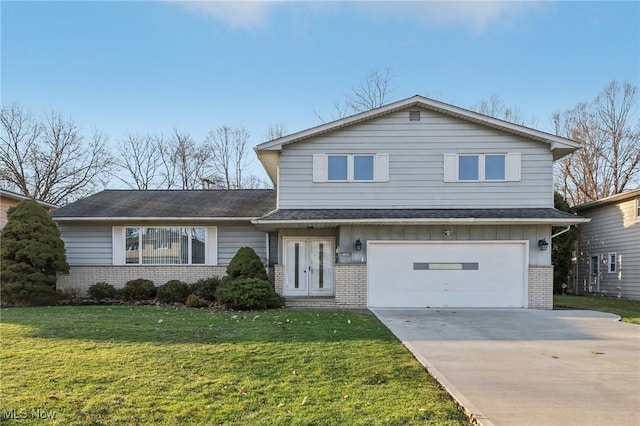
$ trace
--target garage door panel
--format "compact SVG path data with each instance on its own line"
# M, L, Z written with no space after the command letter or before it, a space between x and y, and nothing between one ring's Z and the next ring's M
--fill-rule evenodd
M404 242L370 241L368 249L368 299L370 307L523 307L524 303L526 267L528 246L526 242Z

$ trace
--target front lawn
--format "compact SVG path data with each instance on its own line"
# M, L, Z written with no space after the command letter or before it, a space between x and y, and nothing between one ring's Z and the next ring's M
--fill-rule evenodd
M397 340L372 315L330 311L303 311L281 310L245 313L148 306L90 306L80 307L9 308L1 311L0 373L2 377L0 405L2 424L44 424L41 418L48 416L47 424L71 425L104 424L134 425L138 424L259 425L355 425L422 424L457 425L470 423L450 397Z
M580 296L554 295L554 306L559 307L567 307L579 309L592 310L612 313L622 316L622 321L636 324L640 324L640 301L627 300L621 299L606 298L599 296Z

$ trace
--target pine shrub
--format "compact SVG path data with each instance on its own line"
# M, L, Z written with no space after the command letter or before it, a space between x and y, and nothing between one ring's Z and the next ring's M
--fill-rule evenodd
M243 278L224 282L218 288L216 294L216 301L227 309L246 310L258 310L275 308L279 308L283 306L283 301L282 297L278 295L267 280L255 278Z
M152 299L156 297L157 290L152 281L140 278L128 281L120 291L122 299L130 301L138 301Z
M117 297L117 291L115 287L105 282L99 282L89 287L88 291L88 295L91 299L100 300L109 299L113 299Z
M268 278L265 267L261 259L253 249L249 247L241 247L237 252L227 267L227 276L224 278L228 281L245 278L257 278L263 280L268 280Z
M179 280L170 280L165 284L158 287L157 292L157 298L159 302L166 303L185 303L186 300L191 291L188 284Z

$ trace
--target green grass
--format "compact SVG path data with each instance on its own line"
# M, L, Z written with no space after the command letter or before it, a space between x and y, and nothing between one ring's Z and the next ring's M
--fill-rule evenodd
M567 307L580 309L591 310L613 313L622 316L622 321L640 325L640 301L627 300L621 299L606 298L598 296L578 296L554 295L554 306L561 307Z
M87 306L73 307L11 308L1 310L0 373L2 377L0 407L2 424L116 425L161 424L234 425L397 425L406 424L469 425L468 420L450 397L397 340L372 315L343 312L278 310L250 313L237 313L149 306ZM55 417L45 422L34 417L38 410L55 413ZM27 419L10 419L12 413Z

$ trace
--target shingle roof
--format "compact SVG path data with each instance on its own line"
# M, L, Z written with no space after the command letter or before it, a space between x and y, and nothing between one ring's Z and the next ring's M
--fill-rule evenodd
M539 220L550 221L581 221L581 217L551 208L498 208L494 209L280 209L272 212L260 218L258 222L307 221L361 221L392 220L463 220L467 219L474 220L528 220L535 221Z
M102 219L117 218L143 218L147 217L162 218L253 218L262 216L276 208L276 195L274 190L262 189L258 190L106 190L75 202L67 205L53 212L54 219L77 218L98 218Z

